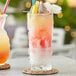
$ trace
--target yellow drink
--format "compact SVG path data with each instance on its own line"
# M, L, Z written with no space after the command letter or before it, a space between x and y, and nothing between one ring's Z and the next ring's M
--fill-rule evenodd
M6 19L5 20L6 16L4 16L0 18L0 60L0 64L2 64L6 62L9 56L10 48L9 39L6 32L3 28L1 28L4 24Z
M6 32L2 29L0 31L0 64L2 64L6 62L8 58L9 54L10 47L9 43L9 39Z

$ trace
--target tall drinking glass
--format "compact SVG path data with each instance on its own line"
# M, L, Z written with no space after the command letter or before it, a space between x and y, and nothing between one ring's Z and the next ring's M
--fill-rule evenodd
M6 21L7 15L5 13L4 15L0 15L0 66L5 64L5 63L7 60L9 56L10 48L9 39L5 30L4 29L4 25Z
M29 53L30 57L31 69L36 70L51 70L52 68L51 62L52 50L52 36L53 22L53 15L51 14L30 14L26 15L28 16L28 26L29 34L28 32L29 38Z

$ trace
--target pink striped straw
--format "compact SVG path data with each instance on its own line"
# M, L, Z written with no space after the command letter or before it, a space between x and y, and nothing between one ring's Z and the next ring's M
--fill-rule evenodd
M11 0L7 0L3 11L3 14L5 14L9 3L10 1Z
M0 20L0 30L2 28L3 22L3 17L1 17Z

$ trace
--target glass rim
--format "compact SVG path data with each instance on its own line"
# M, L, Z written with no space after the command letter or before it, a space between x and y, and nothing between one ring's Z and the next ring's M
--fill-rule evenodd
M42 15L43 16L52 15L54 14L38 14L40 13L36 14L33 14L27 13L27 15Z
M1 14L3 15L0 15L0 17L7 17L9 15L5 14Z

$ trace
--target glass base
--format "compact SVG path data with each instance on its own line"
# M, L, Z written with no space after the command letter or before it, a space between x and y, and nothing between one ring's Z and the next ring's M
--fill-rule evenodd
M3 70L10 69L10 64L4 63L6 64L0 65L0 70Z
M31 70L39 71L43 71L52 70L52 65L42 65L38 66L33 66L32 65Z

